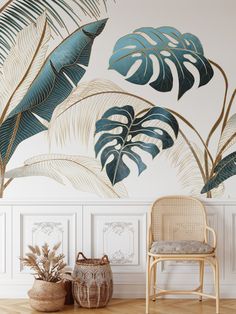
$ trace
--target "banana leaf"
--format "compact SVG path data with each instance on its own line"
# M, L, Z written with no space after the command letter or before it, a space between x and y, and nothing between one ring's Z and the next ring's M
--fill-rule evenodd
M217 187L223 182L229 178L235 175L236 175L236 152L234 152L225 157L218 163L214 169L214 173L210 180L205 184L201 192L202 194L207 192Z
M7 118L0 127L0 150L2 159L9 160L18 145L24 140L42 131L46 130L45 124L37 116L45 120L50 121L53 112L56 106L65 100L69 96L73 89L81 79L85 72L89 62L92 45L94 40L102 31L105 26L107 20L103 19L86 25L77 30L63 41L48 57L26 94L20 102L10 113Z
M57 36L64 38L71 34L70 27L77 28L82 24L81 21L85 16L93 18L100 19L104 11L106 11L106 0L28 0L5 0L0 6L0 64L2 64L15 41L15 38L18 32L31 23L36 21L38 17L47 11L47 18L54 37Z

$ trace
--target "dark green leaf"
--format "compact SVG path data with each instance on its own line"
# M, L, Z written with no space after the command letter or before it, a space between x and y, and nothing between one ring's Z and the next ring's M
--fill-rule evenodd
M208 60L204 57L202 45L197 37L188 33L182 34L174 28L170 27L162 27L158 28L144 27L136 30L131 34L126 35L118 40L114 48L113 54L110 59L109 68L115 70L125 77L136 62L140 62L139 66L131 76L126 78L130 82L141 85L149 83L151 87L161 92L171 91L173 86L173 78L170 66L167 61L169 61L175 65L177 71L179 82L179 88L178 99L193 86L195 79L193 75L186 66L186 63L193 65L198 70L200 78L199 87L208 83L213 76L213 70ZM152 56L158 60L159 68L159 72L156 73L153 65ZM153 73L157 80L152 81Z
M106 171L110 180L113 185L127 177L129 175L130 171L128 167L124 162L123 157L126 156L134 162L136 163L140 175L146 168L146 166L137 152L137 150L132 150L137 148L148 153L154 158L157 156L160 151L157 145L149 142L150 137L162 142L162 149L166 149L170 147L174 144L174 140L170 134L165 130L163 124L159 127L160 121L164 123L173 130L176 138L178 134L178 124L174 116L164 109L159 107L150 108L144 115L137 117L132 106L127 105L123 107L115 107L111 108L105 112L101 119L97 121L95 134L102 132L104 132L98 139L95 148L96 157L101 151L101 163L103 168L106 164ZM123 122L125 118L128 122ZM150 126L147 125L150 120ZM108 119L113 116L112 120ZM112 160L108 161L109 160L111 156ZM153 121L155 124L153 127ZM121 129L120 134L119 129Z
M84 26L75 32L62 42L49 56L24 97L18 105L11 112L0 128L1 157L5 159L8 145L12 136L13 129L12 128L15 124L18 114L21 114L20 118L20 124L10 155L11 156L19 143L25 139L41 131L45 130L45 126L38 127L41 123L36 119L34 115L35 114L48 121L50 120L55 107L67 98L73 89L73 84L76 85L84 74L86 65L88 65L92 46L95 37L99 35L106 24L106 20L103 20L91 23ZM30 128L22 128L21 123L26 124L27 120L29 125L32 124ZM33 121L37 120L35 127Z
M214 170L214 174L210 180L206 183L201 192L202 194L207 192L218 186L220 184L229 178L235 175L236 175L236 152L233 152L227 156L222 159L217 165Z
M63 0L10 0L1 6L0 13L0 38L2 39L0 43L0 51L4 53L0 53L0 64L3 63L18 31L22 29L24 25L28 25L33 21L35 22L38 17L45 11L47 12L49 24L54 34L62 36L61 31L62 28L68 30L68 27L72 24L78 27L79 26L80 18L87 15L91 17L99 18L101 9L101 7L106 9L106 0ZM67 36L70 35L68 31Z

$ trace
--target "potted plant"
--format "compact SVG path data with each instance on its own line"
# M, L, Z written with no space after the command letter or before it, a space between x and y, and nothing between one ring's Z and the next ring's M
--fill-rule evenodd
M34 272L35 280L32 289L30 289L28 293L30 300L30 304L33 309L43 312L49 312L58 311L62 309L65 301L66 292L62 281L62 277L66 264L64 261L64 254L56 254L56 252L60 246L60 243L56 244L51 250L46 242L40 249L37 245L33 246L29 245L30 252L25 254L27 255L20 259L23 265L31 268Z

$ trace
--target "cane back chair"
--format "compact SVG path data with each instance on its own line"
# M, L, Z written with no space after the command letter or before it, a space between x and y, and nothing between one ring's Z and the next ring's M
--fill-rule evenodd
M203 204L198 200L192 197L182 196L167 196L157 199L153 204L149 213L149 224L147 238L147 262L146 285L146 313L149 313L149 303L152 290L152 300L155 301L157 297L167 294L189 294L198 295L200 301L205 297L216 299L216 313L219 313L219 271L218 262L216 256L216 235L214 230L207 225L205 208ZM195 289L190 291L186 290L169 290L157 289L156 282L157 263L165 261L194 261L199 262L200 274L200 285ZM204 270L205 262L209 264L213 269L215 288L215 295L211 295L203 293L203 288ZM210 246L209 236L210 232L212 235L213 242ZM151 286L151 281L154 284Z

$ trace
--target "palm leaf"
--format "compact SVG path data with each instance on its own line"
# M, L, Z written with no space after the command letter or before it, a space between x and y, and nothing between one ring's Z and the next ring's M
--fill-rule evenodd
M220 138L218 148L217 153L220 153L221 155L234 144L236 143L236 114L233 114L227 122L223 131Z
M196 196L200 196L202 187L205 183L206 177L205 179L204 164L204 153L197 144L192 142L188 144L181 131L180 131L177 139L174 146L170 149L165 152L163 150L162 154L165 154L170 162L172 167L176 168L179 181L182 187L191 195ZM224 194L224 186L222 183L219 187L212 189L212 197L218 197ZM212 166L209 161L208 167L210 170ZM196 155L194 157L193 150Z
M210 179L204 186L201 192L201 193L205 193L220 185L223 182L229 178L235 175L236 175L236 152L234 152L225 157L218 163L214 169L214 173L212 177Z
M5 119L9 112L15 108L26 94L30 86L43 65L47 50L47 44L50 37L50 30L46 21L46 15L44 14L37 19L36 23L32 23L19 32L16 38L15 44L12 47L1 69L0 78L1 83L0 96L0 106L1 114L4 112Z
M52 155L41 155L33 157L25 161L25 165L24 166L7 171L5 175L6 178L15 178L33 176L45 176L55 180L64 185L65 179L69 180L74 188L86 192L94 193L104 197L123 197L127 196L126 191L122 183L113 188L105 173L100 171L100 164L95 159L83 156Z
M136 113L152 108L154 105L147 100L123 90L111 81L103 80L95 80L88 83L79 84L77 88L66 100L55 109L49 125L49 139L51 144L61 145L65 145L71 140L76 140L82 146L88 150L94 146L94 137L96 121L100 119L106 110L115 106L121 107L127 104L133 107ZM174 134L173 129L164 123L167 132L174 138ZM156 141L151 138L145 140L151 143ZM93 150L88 153L94 154Z
M86 17L99 19L106 11L106 0L27 0L7 0L0 6L0 64L2 64L6 57L11 47L15 42L16 35L22 28L37 20L38 17L46 10L47 12L49 25L52 29L52 33L55 37L59 35L63 38L66 37L79 26L81 19Z
M168 62L171 62L176 68L179 81L179 86L178 99L194 85L195 80L194 76L186 65L194 66L199 73L199 87L208 83L213 76L213 70L209 61L205 58L202 45L197 37L188 33L182 34L176 29L172 27L162 27L158 28L144 27L135 30L134 32L119 39L116 43L109 64L109 69L114 69L126 78L129 82L141 85L149 83L156 91L165 92L172 90L173 86L173 77L171 68ZM154 62L153 64L152 56L157 60L159 67L158 73L155 73ZM153 82L153 73L156 78Z
M69 96L73 89L85 73L85 68L89 62L92 45L95 37L101 33L106 23L106 19L88 24L77 30L61 43L47 58L39 72L30 86L26 94L16 107L10 113L7 118L0 127L0 149L2 158L9 159L20 142L29 137L37 133L46 129L45 125L36 117L38 116L43 119L49 121L56 106L62 102ZM9 151L9 142L11 144ZM16 124L17 128L15 129Z
M123 157L127 157L137 165L138 169L139 175L147 168L140 155L139 150L143 151L150 154L154 158L158 155L161 149L168 149L173 145L178 133L178 124L174 116L165 109L158 107L148 108L148 110L142 115L135 113L134 108L129 105L121 107L113 107L107 110L103 115L101 119L97 121L95 134L102 133L98 139L95 148L96 156L101 152L100 160L101 159L102 169L106 164L106 172L113 186L114 185L129 176L130 171L129 167ZM173 138L166 130L165 124L169 126L175 134ZM154 139L157 143L149 143L148 138Z

